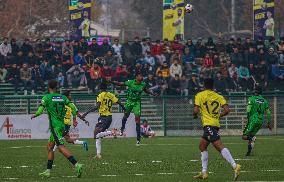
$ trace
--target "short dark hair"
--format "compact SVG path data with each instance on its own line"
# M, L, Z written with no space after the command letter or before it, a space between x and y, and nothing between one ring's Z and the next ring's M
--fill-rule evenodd
M211 78L208 78L204 79L204 85L205 89L213 89L214 85L214 80Z
M135 75L136 78L139 74L140 75L143 76L141 72L137 72Z
M107 90L107 83L103 81L100 85L100 90Z
M71 92L70 90L67 90L62 93L62 94L67 97L70 96Z
M56 89L58 85L58 82L55 80L50 80L48 83L48 87L51 89Z

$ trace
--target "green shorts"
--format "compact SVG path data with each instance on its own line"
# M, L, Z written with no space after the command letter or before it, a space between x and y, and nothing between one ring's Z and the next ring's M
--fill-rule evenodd
M64 145L64 127L61 127L57 128L52 128L50 129L51 133L49 138L49 142L56 142L54 143L58 146L59 145Z
M131 101L126 101L125 106L126 112L133 112L135 116L140 116L141 114L141 102L139 101L135 102Z
M249 121L245 127L244 132L243 130L243 135L250 135L255 136L257 133L262 127L263 123L255 122L251 121L250 123Z

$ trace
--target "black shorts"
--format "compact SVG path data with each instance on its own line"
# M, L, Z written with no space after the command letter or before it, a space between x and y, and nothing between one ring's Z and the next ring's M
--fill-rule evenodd
M204 132L202 138L203 138L209 142L214 142L220 139L219 132L219 127L213 126L204 126L203 129Z
M112 116L100 116L98 119L98 124L97 122L96 127L100 128L102 131L102 132L108 129L110 126L112 122Z

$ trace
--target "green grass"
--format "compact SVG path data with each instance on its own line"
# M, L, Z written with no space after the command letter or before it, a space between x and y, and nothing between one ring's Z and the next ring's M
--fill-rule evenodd
M198 148L199 138L193 137L161 137L152 139L145 139L142 141L143 145L139 147L135 147L135 139L103 139L103 159L99 161L91 159L95 153L94 140L89 140L90 148L88 152L84 151L81 146L69 145L68 146L80 163L84 163L83 175L80 180L76 178L72 167L64 157L57 151L55 155L55 165L52 171L52 177L43 181L88 181L109 182L119 181L120 182L142 182L146 181L157 182L174 182L197 181L191 177L197 172L201 170L200 155ZM239 179L241 181L275 181L284 180L284 137L276 136L278 137L258 137L256 143L254 154L250 157L244 157L247 147L246 142L242 141L240 137L222 137L223 141L232 154L235 159L243 159L236 161L242 165L242 173ZM0 141L0 181L42 181L38 174L46 169L46 141L42 140L20 140L16 141ZM233 177L233 173L229 164L228 164L211 145L209 148L209 171L212 172L209 176L208 181L232 181ZM117 175L115 176L103 176L105 175ZM19 178L17 179L7 179L9 178ZM160 162L151 162L153 161L162 161Z

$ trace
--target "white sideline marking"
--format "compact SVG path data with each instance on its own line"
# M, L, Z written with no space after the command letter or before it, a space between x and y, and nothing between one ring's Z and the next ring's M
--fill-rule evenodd
M101 163L104 165L108 165L110 163L105 162Z
M136 164L138 162L134 161L128 161L125 163L130 164Z
M145 174L133 174L136 176L143 176Z
M235 159L235 161L250 161L255 159L237 159L239 158Z
M275 170L271 169L273 170L262 170L260 171L267 172L280 172L282 170Z
M11 169L13 167L9 166L3 166L5 167L0 167L0 168L7 169Z
M78 178L75 176L62 176L64 179L64 177L67 178Z
M175 173L157 173L155 174L164 175L173 175Z
M152 163L161 163L163 161L152 161Z
M118 175L102 175L100 176L107 177L116 177Z
M198 162L200 160L193 159L189 161L193 162Z
M1 179L12 180L18 180L20 178L3 178Z
M19 166L19 167L23 168L27 168L31 166L26 166L22 165L24 166Z

